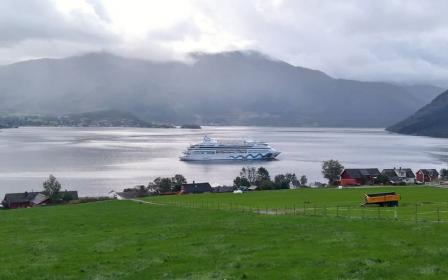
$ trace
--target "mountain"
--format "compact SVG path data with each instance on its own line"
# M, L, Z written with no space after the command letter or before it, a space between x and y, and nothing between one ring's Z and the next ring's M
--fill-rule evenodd
M61 59L45 59L33 60L0 67L0 112L40 113L56 115L104 110L128 111L147 122L208 124L305 126L382 127L386 127L412 114L438 92L439 88L420 86L419 91L412 87L379 82L363 82L333 78L320 71L290 65L255 52L228 52L216 54L193 54L194 63L170 62L163 63L122 57L104 53L95 53Z
M105 111L100 111L75 114L70 114L58 116L41 115L5 114L0 114L0 128L7 128L23 126L56 126L79 127L146 127L144 128L153 127L173 127L168 125L162 125L149 123L141 120L129 113L116 110L107 110Z
M447 90L434 99L431 103L418 110L414 115L386 129L393 132L405 134L438 137L448 137L448 90Z

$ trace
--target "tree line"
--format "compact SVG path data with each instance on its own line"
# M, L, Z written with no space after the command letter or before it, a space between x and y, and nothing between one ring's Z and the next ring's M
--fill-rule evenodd
M295 173L291 173L279 174L272 179L270 173L266 168L262 167L257 168L253 167L243 167L240 172L239 176L236 177L233 181L234 187L239 189L246 188L251 186L255 186L261 190L286 189L293 187L307 186L306 185L308 181L307 177L303 175L298 179Z

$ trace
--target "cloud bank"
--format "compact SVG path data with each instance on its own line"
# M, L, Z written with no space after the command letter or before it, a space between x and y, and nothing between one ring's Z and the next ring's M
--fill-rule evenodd
M179 0L149 1L127 0L3 0L0 4L0 65L22 60L46 57L61 57L95 51L108 51L123 55L155 60L185 60L188 53L199 51L214 52L244 49L257 50L295 65L321 70L335 77L340 78L407 83L426 83L448 86L448 35L448 1L386 0L371 1L291 0L228 0L224 1L202 0Z

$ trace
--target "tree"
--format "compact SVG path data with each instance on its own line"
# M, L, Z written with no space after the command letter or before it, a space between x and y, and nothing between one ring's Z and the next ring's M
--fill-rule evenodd
M59 193L61 188L61 185L56 178L52 175L50 175L48 179L43 183L44 193L48 196L51 201L57 201L59 197Z
M250 184L251 185L255 184L256 178L257 173L255 167L243 167L240 172L240 177L245 178L247 179Z
M157 186L154 182L153 180L153 182L149 182L147 188L148 191L151 192L157 192Z
M154 179L153 183L148 185L148 189L153 189L158 192L160 193L171 192L172 190L172 182L171 178L166 178L156 177L158 178Z
M270 180L270 175L267 169L263 167L261 167L257 169L256 180L257 182L261 182L265 180Z
M260 182L259 189L262 190L270 190L275 189L275 183L270 180L264 180Z
M233 182L234 182L234 186L238 188L243 187L249 187L250 185L250 183L246 178L238 176L238 177L235 178Z
M161 193L167 192L171 192L172 190L172 182L170 178L162 178L160 181L158 188Z
M172 181L172 185L173 191L175 191L177 192L181 190L181 187L182 185L187 183L187 182L186 178L182 175L181 174L177 174L171 179Z
M295 173L287 173L285 174L286 180L287 180L289 185L291 185L295 187L298 187L300 184L299 180L297 178Z
M277 189L287 189L289 188L289 184L290 182L287 177L283 174L279 174L274 177L274 182L276 190Z
M339 161L330 159L332 160L325 161L323 162L322 167L322 173L326 179L328 179L330 185L336 185L344 168L344 167Z
M300 178L300 185L302 186L306 186L308 181L308 180L306 175L302 175Z

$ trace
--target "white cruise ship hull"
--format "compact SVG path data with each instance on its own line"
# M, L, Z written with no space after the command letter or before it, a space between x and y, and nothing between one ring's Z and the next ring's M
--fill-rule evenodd
M239 161L262 160L274 160L281 152L274 152L272 153L267 153L263 154L259 153L237 154L221 155L217 154L203 155L195 155L193 154L181 156L179 160L188 161Z

